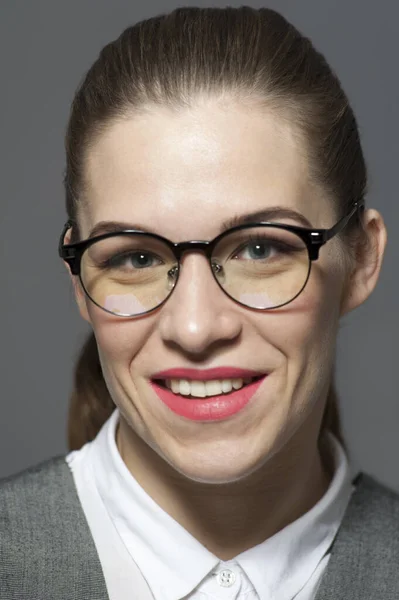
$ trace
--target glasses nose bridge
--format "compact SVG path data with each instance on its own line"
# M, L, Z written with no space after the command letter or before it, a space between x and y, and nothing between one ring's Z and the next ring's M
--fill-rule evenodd
M210 260L212 254L214 243L213 241L192 240L192 241L181 242L174 244L174 252L177 259L180 263L182 256L184 252L196 251L200 251L205 255L208 260Z

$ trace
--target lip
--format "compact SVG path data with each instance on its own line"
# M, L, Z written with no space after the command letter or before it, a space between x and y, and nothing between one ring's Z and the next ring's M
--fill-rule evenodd
M179 368L175 368L162 371L156 373L151 376L151 380L162 379L181 379L206 381L216 379L232 379L237 378L260 377L266 375L266 373L257 371L226 366L227 367L218 367L207 369Z
M204 398L192 399L187 398L179 394L175 394L168 389L162 387L153 381L150 384L153 390L160 400L172 411L180 416L193 421L216 421L228 418L243 410L249 404L251 399L255 396L257 391L267 377L266 375L236 391L226 394Z

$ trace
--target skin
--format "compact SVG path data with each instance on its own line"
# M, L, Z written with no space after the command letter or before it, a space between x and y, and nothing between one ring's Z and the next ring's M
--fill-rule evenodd
M118 449L130 472L157 503L221 560L228 560L268 538L312 508L328 489L332 476L329 456L317 442L331 374L340 318L364 302L377 284L386 242L386 229L380 213L369 208L365 213L365 227L371 244L348 269L342 244L336 237L321 249L319 260L313 263L310 280L301 295L286 307L263 313L240 307L223 294L214 280L205 257L199 253L185 253L178 285L165 305L153 313L133 320L113 316L96 307L84 294L76 277L72 277L80 314L93 326L105 380L121 416L116 438ZM281 204L300 212L316 227L331 227L338 219L333 205L309 178L305 153L292 127L264 110L246 106L235 100L224 104L210 97L179 113L158 107L119 122L113 121L89 149L85 167L85 203L81 205L79 219L83 240L100 220L115 220L139 224L174 241L211 239L219 233L222 221L231 217ZM211 368L219 366L235 366L269 373L252 403L234 417L218 422L192 422L176 415L160 402L148 383L154 372L175 367Z

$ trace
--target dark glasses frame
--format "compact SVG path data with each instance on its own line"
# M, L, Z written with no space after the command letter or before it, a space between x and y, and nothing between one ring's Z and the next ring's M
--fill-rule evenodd
M293 225L270 222L261 222L239 225L225 231L209 241L190 240L177 243L157 234L131 229L103 234L71 244L64 244L65 233L73 226L73 221L69 219L65 224L59 240L58 251L59 256L69 265L72 274L81 277L81 258L86 249L96 242L115 236L135 234L153 237L167 245L176 258L177 265L177 273L179 273L181 257L184 251L200 251L204 253L208 260L213 274L218 284L227 296L242 306L255 310L270 310L291 302L303 291L309 278L310 271L303 287L295 297L282 305L266 309L251 307L241 303L227 293L217 280L211 259L214 248L224 237L242 229L253 228L262 226L282 229L296 234L306 245L308 252L310 264L319 258L320 248L335 236L340 233L359 209L364 208L364 199L354 203L348 213L329 229L309 228ZM140 316L154 310L163 304L170 296L177 283L178 277L174 286L169 294L162 303L146 312L130 317ZM81 281L84 291L93 302L102 309L116 316L128 316L114 313L97 304L89 295Z

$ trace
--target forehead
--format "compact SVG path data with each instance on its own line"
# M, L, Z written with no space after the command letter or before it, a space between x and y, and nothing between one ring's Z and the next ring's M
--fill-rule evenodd
M220 233L220 224L234 216L266 209L279 205L302 213L313 225L321 227L330 222L328 204L310 182L308 165L304 149L294 128L286 121L263 109L231 103L227 105L209 101L177 113L165 108L158 108L114 122L98 137L87 152L85 168L86 206L82 213L82 224L85 235L100 221L117 221L142 226L176 241L189 238L206 239Z

